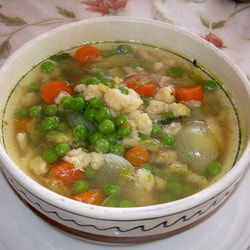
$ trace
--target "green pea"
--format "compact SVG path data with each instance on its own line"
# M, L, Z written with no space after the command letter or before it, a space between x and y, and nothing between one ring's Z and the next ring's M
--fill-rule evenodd
M167 189L169 193L175 197L176 197L176 198L181 196L183 192L183 187L181 183L177 181L173 182L172 182L168 184Z
M103 138L101 139L97 141L96 140L95 146L95 150L98 152L103 153L107 153L110 149L110 142L106 139Z
M95 117L96 120L100 122L103 120L107 119L111 119L112 117L112 115L108 108L104 107L102 108L101 108L98 110L97 111Z
M211 162L210 162L207 167L206 166L205 172L208 177L213 177L220 173L222 169L221 164L219 162L215 161Z
M34 83L30 83L27 87L27 91L30 92L38 92L40 89L41 85L39 83L33 82Z
M70 146L66 143L61 143L59 144L55 147L55 151L58 156L63 156L70 150Z
M126 54L132 52L133 52L133 50L131 46L124 44L120 45L117 47L117 53L120 54Z
M115 126L114 124L111 120L107 119L106 119L102 121L101 121L98 128L99 128L100 132L103 134L108 135L106 134L110 134L115 130Z
M119 88L122 94L128 95L129 93L129 92L128 88L122 87Z
M162 138L162 142L166 147L171 148L175 146L176 144L176 140L173 136L169 135L164 136Z
M53 163L57 161L58 159L58 157L55 151L45 151L42 156L45 161L49 163Z
M217 83L213 80L205 80L202 85L204 89L208 91L212 91L216 90L217 86Z
M95 77L91 76L87 78L86 81L87 85L97 85L101 82Z
M163 130L161 126L157 124L154 124L152 127L151 135L155 137L156 136L162 135L161 134Z
M84 173L87 179L91 179L95 176L96 172L97 171L92 168L92 167L89 167L85 168L85 169Z
M119 115L116 119L115 117L115 125L118 126L122 125L124 122L128 121L128 116L124 114Z
M119 206L119 202L116 198L112 197L111 197L105 201L104 206L109 207L118 207Z
M152 99L151 97L141 97L142 101L143 99L143 104L147 107Z
M171 121L175 119L174 115L172 111L167 111L164 115L166 120L167 119L169 121Z
M68 130L70 128L68 124L65 122L59 122L57 128L58 131L62 132Z
M103 84L110 88L114 88L114 84L111 80L107 80L103 82Z
M73 186L74 193L80 193L85 192L89 189L89 185L88 182L87 182L83 180L79 180L74 183L74 188Z
M127 64L131 67L134 68L141 67L141 65L140 61L133 60L135 61L131 61Z
M55 66L52 62L48 61L47 61L43 63L42 63L40 67L41 71L46 72L50 72L54 70Z
M125 150L124 146L119 144L113 144L115 145L111 145L110 152L114 154L121 155L123 155Z
M90 99L89 102L91 108L98 109L103 107L104 105L103 100L101 98L97 97L94 97Z
M106 195L109 196L115 196L120 194L121 190L119 186L117 185L108 184L104 186L104 190Z
M117 51L115 49L111 49L109 50L105 50L101 52L102 56L106 58L107 57L113 56L116 55Z
M109 78L111 77L107 77L103 72L96 72L95 75L96 78L103 84L109 87L109 88L113 88L113 84L111 79Z
M121 126L118 130L117 132L118 136L122 138L130 136L131 132L132 132L132 128L130 124L129 124L125 126Z
M73 130L73 136L78 140L82 140L86 139L89 133L89 131L87 127L83 125L80 125L76 126Z
M119 202L119 207L122 208L134 207L134 203L130 200L123 200Z
M55 115L58 111L58 109L57 105L53 104L51 104L47 105L44 109L45 110L43 110L46 115L51 116Z
M16 119L20 120L21 119L27 118L29 116L29 112L26 108L20 107L22 108L19 108L16 110L14 115Z
M86 78L86 84L89 85L98 85L100 82L97 78L93 77L90 77Z
M74 100L72 96L64 96L60 101L60 105L65 109L70 109L72 106L73 100Z
M95 120L96 110L94 109L89 108L85 110L83 114L83 116L86 121L93 122Z
M32 118L36 118L36 119L40 117L42 113L42 107L40 106L34 106L30 108L29 111L29 116Z
M95 143L99 140L103 138L104 138L103 134L102 134L98 131L94 132L90 137L90 142L94 144Z
M45 117L42 121L42 126L45 130L49 131L50 130L56 129L58 125L58 117L52 116L48 116L50 117Z
M71 103L71 108L75 111L83 111L83 110L85 106L85 101L83 97L79 96L75 97L74 97Z
M167 72L167 75L173 78L178 78L182 77L183 73L182 69L175 67L171 67L173 68L169 68Z
M106 136L106 137L109 141L109 142L113 143L118 141L119 138L116 132L114 132L111 134Z

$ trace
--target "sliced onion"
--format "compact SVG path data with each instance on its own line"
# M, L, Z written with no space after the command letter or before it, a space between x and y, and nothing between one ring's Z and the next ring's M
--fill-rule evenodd
M79 112L70 112L66 114L66 116L67 120L71 127L73 127L73 128L79 125L85 125L90 131L94 131L95 130L93 125L85 120Z
M123 170L129 170L129 173L124 172L124 178L125 176L127 180L133 180L134 182L135 174L135 167L129 162L124 158L120 156L113 154L104 154L104 158L107 164L108 168L114 172L122 174Z
M124 168L130 166L128 167L133 167L133 165L128 161L124 158L120 156L113 154L104 154L104 158L107 164L112 167L117 168Z
M109 177L107 174L107 179L110 179L109 183L115 182L111 178L117 177L117 184L119 185L123 185L123 190L127 190L123 194L124 198L127 199L134 201L137 206L144 206L150 204L154 204L154 202L152 192L147 191L144 186L148 184L146 182L145 184L145 179L141 181L138 174L138 169L136 172L136 168L129 162L124 158L120 156L113 154L104 154L104 158L107 164L108 165L103 168L100 169L103 170L107 169L105 171L109 173ZM124 179L121 183L119 180L120 174L116 175L122 171L119 171L127 168L131 168L132 172L132 174L126 176L126 181L124 181ZM146 172L152 175L150 171L143 169ZM103 181L103 177L102 175L102 179Z
M199 173L202 172L207 165L218 157L218 146L214 137L204 122L198 121L192 121L183 126L181 130L177 133L176 137L177 141L176 149L180 160L188 164L192 170Z

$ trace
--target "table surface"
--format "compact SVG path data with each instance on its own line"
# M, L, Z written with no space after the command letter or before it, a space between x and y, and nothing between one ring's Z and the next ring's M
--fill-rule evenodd
M78 21L85 18L101 16L126 16L156 20L172 24L199 35L219 48L235 61L250 80L250 4L240 4L230 0L117 0L45 0L41 1L27 0L0 0L0 66L18 48L33 38L51 29L70 22ZM238 189L220 210L207 220L192 229L170 238L155 242L133 246L133 249L166 249L166 245L170 249L250 249L250 202L248 196L248 191L250 187L250 173L248 173ZM0 222L1 226L0 237L0 249L18 249L22 250L67 249L73 248L77 250L86 247L93 249L105 249L116 248L116 246L105 246L91 243L77 239L65 234L49 225L34 214L18 199L4 179L0 174ZM123 246L122 249L128 249L132 246Z

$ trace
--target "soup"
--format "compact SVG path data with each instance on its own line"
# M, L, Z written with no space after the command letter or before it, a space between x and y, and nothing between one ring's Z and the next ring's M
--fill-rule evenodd
M4 143L8 152L15 162L30 176L40 184L55 192L80 202L111 207L128 207L154 205L174 201L191 195L205 188L222 176L231 168L237 157L240 139L237 115L232 102L222 86L202 70L195 61L191 62L175 53L151 46L135 43L101 42L86 45L56 54L36 66L22 78L10 96L5 110Z

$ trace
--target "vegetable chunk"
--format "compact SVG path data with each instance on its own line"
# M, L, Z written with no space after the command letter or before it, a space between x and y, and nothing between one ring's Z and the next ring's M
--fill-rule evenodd
M68 163L64 161L61 161L53 166L50 171L48 175L53 178L55 178L62 181L65 186L69 186L69 187L73 185L75 181L76 181L83 178L84 176L83 172L79 170L72 164Z
M100 50L92 46L88 45L86 45L76 50L75 57L78 63L82 64L86 64L92 62L96 57L100 56L101 53Z
M141 146L135 146L131 148L125 153L125 157L131 164L135 166L139 166L143 164L149 160L149 153L147 149Z
M193 87L177 88L175 94L178 101L187 101L198 100L202 100L203 96L203 90L202 86L198 85L198 86Z
M101 205L104 201L104 196L103 191L96 189L92 190L90 190L86 192L78 194L75 195L71 197L73 199L77 201L78 201L89 204L96 205Z
M55 99L60 93L61 92L65 92L71 95L73 95L73 90L67 85L62 82L56 81L52 81L54 82L50 82L44 85L41 90L41 96L45 103L49 104L53 104L55 103Z

